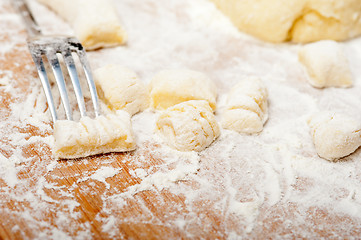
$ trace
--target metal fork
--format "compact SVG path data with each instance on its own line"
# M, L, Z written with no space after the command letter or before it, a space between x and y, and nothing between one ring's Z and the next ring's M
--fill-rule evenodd
M99 102L94 82L88 61L87 60L85 51L82 45L75 37L63 36L59 35L49 36L42 35L41 31L32 14L25 0L11 0L13 5L21 15L25 24L29 36L27 40L28 47L38 72L39 77L41 81L54 123L58 119L49 81L43 59L47 59L51 67L59 90L67 120L73 120L72 112L67 91L63 73L60 64L57 54L61 54L63 58L73 86L80 112L82 117L87 115L84 99L77 71L72 53L77 54L85 74L89 89L96 117L100 115Z

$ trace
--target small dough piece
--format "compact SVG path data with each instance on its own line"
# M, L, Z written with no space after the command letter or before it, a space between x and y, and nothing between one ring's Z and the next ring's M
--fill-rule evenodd
M108 106L111 110L123 110L127 111L130 115L134 115L134 114L147 108L149 104L149 95L148 90L145 84L140 81L136 73L129 69L118 65L113 64L97 69L94 73L95 84L96 84L99 96Z
M191 101L184 102L171 107L161 113L156 123L157 131L171 147L181 151L201 151L210 145L220 134L220 130L212 110L207 102L203 100L189 100Z
M249 134L261 132L264 124L268 118L268 100L267 102L268 95L267 90L260 79L255 77L250 77L245 79L244 79L234 86L227 96L226 108L222 115L221 123L224 128L236 131L240 133L247 133Z
M200 72L184 69L175 69L173 70L165 70L156 74L151 81L150 86L150 106L154 109L165 109L176 104L190 100L206 100L214 111L216 108L216 102L217 92L215 84L204 74Z
M90 50L99 48L119 45L125 43L127 38L125 31L120 23L115 7L111 0L37 0L41 3L47 6L57 13L60 16L70 23L73 27L75 35L86 49Z
M70 159L111 152L122 152L134 150L136 145L131 126L130 115L124 111L117 111L117 113L104 116L103 115L93 119L86 117L81 118L79 122L67 120L59 120L54 123L54 134L55 142L53 150L53 156L58 159Z
M309 76L308 80L311 85L318 88L331 87L350 87L353 83L351 70L350 69L349 64L342 47L339 43L331 40L324 40L306 45L300 49L298 54L300 62L305 66Z
M323 158L331 161L339 159L349 155L361 146L361 124L357 120L345 115L335 113L325 112L321 112L311 118L308 122L311 129L311 133L316 150L319 156Z
M292 41L305 43L327 39L342 41L361 35L361 4L360 0L267 0L211 0L240 30L246 32L264 40L274 42Z

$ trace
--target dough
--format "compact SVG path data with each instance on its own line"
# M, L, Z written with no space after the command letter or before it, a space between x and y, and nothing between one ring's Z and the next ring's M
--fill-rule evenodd
M99 96L108 106L111 110L119 110L121 109L127 111L130 115L134 115L134 114L147 108L149 104L149 95L148 90L145 85L139 79L136 73L132 71L127 68L117 65L112 64L98 69L94 72L94 76L95 82Z
M135 149L136 145L131 128L130 115L123 111L117 111L117 114L111 114L104 116L100 116L94 119L88 117L84 117L78 122L67 120L59 120L54 123L54 134L55 142L53 152L54 157L58 159L68 159L84 157L101 153L130 151Z
M156 123L157 131L171 147L181 151L201 151L210 145L220 134L220 130L212 110L207 102L203 100L190 100L171 107L161 113Z
M221 123L224 128L236 131L240 133L257 133L262 131L264 123L268 120L268 103L267 99L268 95L267 91L261 80L255 77L250 77L245 79L244 79L234 86L227 96L226 108L222 115Z
M127 36L118 18L116 10L111 0L37 0L53 10L72 25L76 36L85 48L89 50L104 47L113 46L125 43Z
M156 74L151 81L150 86L150 106L154 109L165 109L179 103L190 100L206 100L214 111L216 107L216 102L217 92L215 84L204 74L200 72L184 69L175 70L165 70Z
M308 122L311 129L311 133L316 150L319 156L325 159L330 160L335 160L349 155L361 146L361 124L357 120L345 115L335 113L325 112L321 112L311 118Z
M317 42L306 45L300 49L298 56L299 56L299 60L305 67L308 73L309 77L308 79L311 85L318 88L329 87L348 87L352 85L353 81L351 72L348 61L343 50L341 45L335 41L329 40L325 40Z
M324 39L339 40L346 40L357 36L361 34L361 0L257 0L212 0L222 12L229 17L234 24L241 30L267 41L276 42L281 42L290 40L296 42L310 42Z

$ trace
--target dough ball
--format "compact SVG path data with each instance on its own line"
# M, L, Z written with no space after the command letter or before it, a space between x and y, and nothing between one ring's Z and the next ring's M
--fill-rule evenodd
M361 34L361 20L360 16L361 10L361 4L359 0L346 0L342 1L334 0L294 0L290 1L282 0L212 0L223 13L228 16L231 20L240 30L248 33L267 41L276 42L281 42L290 40L296 42L311 42L325 39L338 40L346 40L357 36Z
M312 117L308 122L311 129L311 133L316 150L319 156L325 159L330 160L335 160L349 155L361 146L361 124L357 120L345 115L327 112L322 112Z
M165 109L176 104L190 100L206 100L214 111L215 110L217 93L215 84L204 74L200 72L185 69L177 70L165 70L156 74L151 81L150 86L150 106L154 109Z
M70 23L73 27L75 35L86 49L89 50L105 47L113 46L125 43L127 36L118 18L115 6L111 0L37 0L41 3L47 6L57 13L61 17Z
M169 108L162 113L157 120L156 125L158 133L162 136L169 146L181 151L201 151L210 145L220 134L220 130L212 110L207 101L201 100L191 100L176 105Z
M96 84L99 96L112 110L119 110L121 109L126 111L132 115L147 108L149 104L149 95L147 87L140 81L136 73L129 69L118 65L108 65L98 69L94 73L95 84Z
M245 78L232 88L227 97L226 107L222 115L221 122L224 128L236 131L240 133L257 133L262 131L264 123L267 121L268 117L268 100L267 102L268 94L263 82L259 78L253 77Z
M117 114L111 114L104 116L103 115L93 119L86 117L81 118L79 122L67 120L59 120L54 123L54 134L55 142L53 152L54 157L58 159L68 159L84 157L101 153L130 151L135 149L136 145L131 126L130 115L123 111L118 111Z
M299 60L305 67L309 76L308 80L312 86L319 88L330 87L348 87L352 85L353 81L351 72L348 61L343 50L342 46L338 43L334 41L330 40L325 40L317 42L306 45L299 50Z

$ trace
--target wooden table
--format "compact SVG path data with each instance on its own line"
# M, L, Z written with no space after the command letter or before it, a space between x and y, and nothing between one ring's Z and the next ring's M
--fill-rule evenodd
M349 212L334 211L313 203L301 205L289 197L300 195L317 187L318 181L305 175L294 175L291 183L282 177L278 178L278 188L276 196L259 191L260 181L265 187L269 179L262 166L273 164L268 158L252 159L232 155L232 150L238 142L229 147L223 138L232 138L236 135L226 135L214 144L216 149L223 149L225 153L212 149L199 153L189 153L189 160L185 154L165 150L158 141L143 141L133 153L114 153L68 161L56 161L51 157L52 122L43 101L42 91L37 80L37 75L25 43L26 33L8 2L3 1L0 5L0 79L0 126L0 239L213 239L322 238L357 238L361 236L361 220ZM345 199L349 197L359 198L360 192L350 193L347 187L335 190L329 185L330 192L320 193L319 198ZM292 166L283 162L280 169L275 170L280 177L289 173L286 168ZM357 182L361 175L359 170L355 170L350 177ZM164 183L156 182L159 172L167 176ZM360 213L359 202L355 200L354 211ZM359 150L351 161L355 162L361 155ZM253 143L242 142L245 148L251 148ZM145 1L143 8L150 7L152 1ZM182 176L171 176L180 171Z

